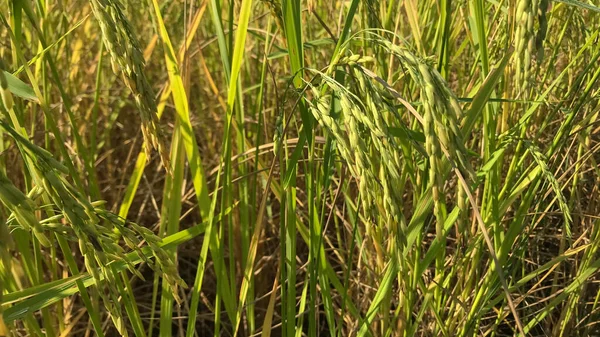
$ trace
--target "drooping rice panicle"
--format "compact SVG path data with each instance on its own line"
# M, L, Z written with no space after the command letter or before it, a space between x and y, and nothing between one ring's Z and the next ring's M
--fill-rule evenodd
M544 52L543 43L546 37L547 27L546 13L548 6L548 0L519 0L515 12L516 29L514 38L515 54L515 84L517 88L521 93L531 87L533 64L534 56L538 59L538 63L542 61L544 56ZM535 26L536 18L538 22L537 30Z
M69 171L47 151L37 146L20 135L4 121L0 121L0 126L11 135L20 146L33 165L34 180L51 199L73 231L84 259L87 271L92 275L101 289L100 293L104 304L120 334L126 336L127 332L122 313L119 292L115 278L120 276L107 266L111 261L118 260L128 263L129 271L143 279L133 264L129 262L122 247L117 244L122 239L129 248L138 252L138 256L143 256L138 246L141 237L148 242L156 258L156 264L148 263L161 273L170 286L185 286L168 255L162 248L157 245L159 241L156 236L149 235L148 231L141 230L138 225L135 230L129 229L113 214L96 207L62 176ZM13 202L20 207L13 208L18 222L23 226L32 226L35 234L44 228L31 218L30 212L25 212L32 207L21 195L0 178L0 199L10 208Z
M122 6L119 0L90 0L94 15L101 28L103 41L111 56L111 63L114 73L122 73L124 82L132 93L139 111L142 123L142 132L144 137L146 153L149 154L152 148L157 149L166 170L170 170L168 150L165 144L165 137L158 121L157 109L154 92L146 76L144 69L144 58L137 39L131 25L123 12Z
M274 18L279 29L282 31L284 30L283 20L283 16L281 6L281 4L279 0L261 0L261 1L269 10Z

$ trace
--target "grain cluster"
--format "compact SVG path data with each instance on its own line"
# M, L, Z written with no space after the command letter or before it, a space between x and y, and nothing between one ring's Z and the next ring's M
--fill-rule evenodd
M0 126L13 138L31 166L36 187L26 196L1 174L0 177L0 200L13 212L8 222L12 219L16 220L16 224L25 230L32 230L41 244L48 247L52 244L45 232L52 232L78 243L78 247L84 258L86 269L94 277L105 306L119 332L123 335L127 335L126 325L122 319L119 283L120 273L113 268L112 263L116 261L124 262L132 273L139 277L143 278L136 268L130 256L126 254L124 246L133 251L152 268L161 274L168 285L174 288L186 285L179 277L174 262L160 245L161 239L147 229L135 224L127 223L116 215L103 209L102 202L91 202L76 188L70 184L64 176L68 173L68 169L48 152L22 136L5 122L0 121ZM41 222L35 218L35 199L47 195L54 206L46 210L50 217ZM143 241L148 242L156 261L146 258L140 247Z
M154 93L144 71L144 59L137 39L131 25L123 12L122 6L118 0L91 0L92 10L102 32L102 38L106 47L110 54L113 71L117 74L122 73L124 82L134 96L140 115L142 123L142 132L144 137L146 153L149 154L152 148L158 151L165 169L170 169L168 152L166 148L163 132L159 124Z
M546 12L548 7L548 0L519 0L515 14L516 28L514 40L516 52L515 54L516 60L515 84L519 90L523 91L530 87L531 75L534 58L537 54L538 62L543 58L543 42L546 36L547 26ZM538 26L534 26L537 18Z

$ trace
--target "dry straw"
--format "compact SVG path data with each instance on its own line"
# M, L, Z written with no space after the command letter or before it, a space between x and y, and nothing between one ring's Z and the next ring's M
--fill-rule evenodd
M142 131L145 141L145 148L148 155L152 148L157 149L166 170L170 169L168 153L164 144L164 136L159 124L154 92L146 77L144 70L144 59L137 39L129 22L123 12L121 4L116 0L90 0L93 12L101 28L103 41L111 56L111 64L115 73L121 72L125 83L133 94L142 119Z

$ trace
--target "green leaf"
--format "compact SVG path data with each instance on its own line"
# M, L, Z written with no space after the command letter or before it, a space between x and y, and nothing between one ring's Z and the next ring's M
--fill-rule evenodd
M384 275L378 290L373 299L366 315L366 319L362 324L358 334L359 337L363 337L366 336L369 330L369 327L373 321L377 312L379 311L379 307L383 302L386 297L391 295L391 290L394 283L394 277L398 271L398 264L395 258L392 258L386 269L386 271Z
M579 1L571 0L554 0L554 2L562 3L593 11L596 12L600 12L600 7L598 7L585 3Z
M28 85L10 73L3 70L4 75L6 78L8 86L8 90L13 94L24 99L33 101L38 102L38 99L33 89Z
M463 124L463 135L470 133L478 116L482 112L489 100L496 85L501 77L508 62L512 54L512 50L508 51L498 66L489 73L480 89L475 96L474 96L469 109L466 113Z

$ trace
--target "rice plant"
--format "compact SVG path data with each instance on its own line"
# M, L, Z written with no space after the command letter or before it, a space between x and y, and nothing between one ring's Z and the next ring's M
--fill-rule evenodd
M600 108L600 5L593 1L374 0L358 1L241 0L157 1L94 0L77 2L0 0L0 336L187 336L403 336L599 336L600 190L598 119Z

